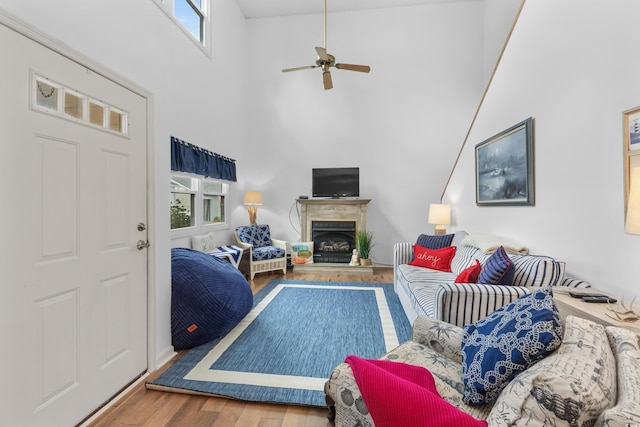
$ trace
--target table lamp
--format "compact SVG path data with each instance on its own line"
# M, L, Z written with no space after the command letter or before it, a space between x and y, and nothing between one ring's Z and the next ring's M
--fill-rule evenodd
M261 206L263 203L261 193L257 191L247 191L245 194L243 204L248 207L248 211L250 224L256 224L257 214L257 206Z
M450 205L446 204L430 204L428 216L428 223L436 225L434 232L435 235L442 235L446 234L446 228L443 226L451 224Z

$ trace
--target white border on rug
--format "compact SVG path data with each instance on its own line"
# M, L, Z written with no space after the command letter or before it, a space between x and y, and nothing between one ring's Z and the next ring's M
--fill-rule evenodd
M381 320L385 345L388 351L398 346L399 342L389 307L383 289L379 287L366 287L319 285L291 284L279 284L228 334L198 363L194 367L190 372L185 375L184 379L188 380L262 386L269 387L276 387L323 391L327 378L306 377L216 370L209 369L233 343L249 326L265 308L280 292L284 287L295 288L336 289L361 290L374 291Z

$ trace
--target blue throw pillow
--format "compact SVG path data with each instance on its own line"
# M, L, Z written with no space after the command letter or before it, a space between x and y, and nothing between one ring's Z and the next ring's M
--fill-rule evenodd
M551 287L539 289L518 299L512 303L499 309L480 321L464 326L462 345L462 376L464 385L463 402L472 405L480 405L493 402L514 377L557 349L561 345L563 332L558 311L553 299Z
M441 249L450 246L454 238L454 234L440 235L430 235L422 234L417 237L416 244L425 248L432 249Z
M483 284L504 285L512 285L515 273L515 268L513 263L501 245L486 261L482 269L479 277L477 283Z

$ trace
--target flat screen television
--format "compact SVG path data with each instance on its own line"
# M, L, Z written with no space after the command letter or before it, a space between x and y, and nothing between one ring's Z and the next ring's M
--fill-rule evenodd
M333 198L354 197L359 197L359 167L342 167L338 168L312 168L312 197L329 197Z

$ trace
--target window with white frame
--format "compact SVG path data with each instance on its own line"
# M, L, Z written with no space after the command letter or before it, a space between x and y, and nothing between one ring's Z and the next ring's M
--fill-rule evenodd
M198 41L201 46L208 48L208 42L206 42L208 35L210 26L209 9L209 0L154 0L155 3L168 15L186 32Z
M173 174L171 178L171 191L170 204L171 226L172 230L194 227L203 227L214 225L226 225L226 205L229 186L226 182L209 178L191 176L187 174Z

